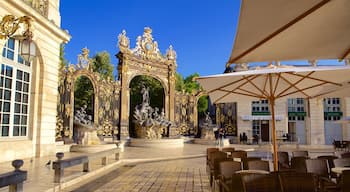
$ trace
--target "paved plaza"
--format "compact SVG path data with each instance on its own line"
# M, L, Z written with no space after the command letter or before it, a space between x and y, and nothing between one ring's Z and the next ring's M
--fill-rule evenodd
M156 191L160 192L164 191L187 191L200 192L211 191L209 183L205 165L206 148L214 146L207 145L185 144L183 148L163 149L136 147L125 147L120 157L120 161L111 160L107 166L102 167L99 161L92 162L91 171L83 174L81 166L76 166L65 169L65 176L63 182L59 184L53 182L54 171L51 166L46 166L47 162L55 160L55 156L49 156L38 158L24 160L24 165L22 170L28 170L28 178L24 185L24 191L34 192L49 191L75 191L79 192L88 191L130 191L151 192ZM271 145L230 145L238 149L242 149L248 151L248 156L259 156L265 159L271 159ZM334 154L333 148L326 146L313 147L309 146L300 146L300 150L306 149L310 151L310 156L313 157L320 155ZM10 162L0 163L0 168L2 173L14 170L13 169ZM281 146L280 150L289 151L297 150L296 148L288 146ZM65 153L65 157L72 157L82 155L82 153ZM9 191L7 187L0 189L0 192Z

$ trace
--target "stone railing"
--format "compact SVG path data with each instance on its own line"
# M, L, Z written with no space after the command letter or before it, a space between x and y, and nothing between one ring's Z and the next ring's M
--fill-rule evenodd
M14 171L1 174L0 175L0 188L4 187L9 186L9 191L12 192L16 192L23 191L23 183L27 178L27 171L24 171L20 170L20 167L24 164L23 160L14 160L13 162L12 160L12 165L15 169Z
M49 4L48 0L21 0L30 6L38 12L45 17L49 16L48 15L48 2Z

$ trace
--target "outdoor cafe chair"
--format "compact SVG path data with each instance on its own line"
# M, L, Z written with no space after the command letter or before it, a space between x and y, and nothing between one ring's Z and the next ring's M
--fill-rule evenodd
M235 148L233 147L225 147L220 150L223 152L229 153L228 156L229 158L233 158L231 157L232 155L231 156L232 152L236 151L235 150Z
M334 159L334 166L337 167L350 167L350 158L341 158L337 159Z
M316 192L318 191L317 186L317 177L313 176L315 175L311 173L291 172L282 172L278 174L281 191L282 192Z
M241 173L241 182L242 180L243 191L248 192L279 192L280 188L277 175L271 174L248 173L243 173L242 175Z
M308 157L304 157L302 156L300 157L292 157L291 160L291 169L292 169L297 172L307 173L305 172L307 172L306 167L306 165L305 160L309 158Z
M283 170L290 169L290 165L289 156L288 152L284 151L279 151L277 152L278 158L278 162L279 170Z
M219 163L219 172L218 181L220 192L224 191L225 188L225 191L230 191L229 189L232 184L232 175L237 171L241 170L241 163L239 162L234 161L230 160L231 161L223 161Z
M210 161L212 154L212 152L216 152L220 150L217 148L207 148L206 153L207 151L207 162L206 160L207 168L207 172L209 175L210 171Z
M219 171L219 163L222 161L232 161L232 160L227 158L227 154L223 152L219 151L215 152L212 152L212 154L210 164L210 173L209 177L210 181L210 186L212 186L214 181L218 179Z
M339 186L341 190L341 192L349 192L350 190L350 170L344 170L342 173L339 184Z
M293 157L308 157L308 151L293 151L292 154Z
M243 166L243 170L248 170L248 162L251 161L257 160L261 160L261 158L259 157L245 157L247 158L242 158L241 161Z
M245 151L239 150L235 150L237 151L233 151L231 154L231 155L233 159L236 158L242 159L247 157L247 152Z
M330 173L330 177L335 178L338 176L336 174L331 172L331 169L335 167L334 164L334 160L339 158L337 156L329 155L325 155L323 156L318 156L317 159L325 159L327 160L328 168L329 168L328 172Z
M341 158L350 158L350 152L346 152L341 154Z
M261 160L251 160L253 161L249 161L247 162L248 168L248 170L260 170L267 171L269 172L270 170L269 161Z
M331 180L330 177L329 169L328 164L326 159L305 159L306 167L308 173L312 173L318 176L319 178L319 185L318 185L321 190L324 191L324 189L336 189L336 183Z

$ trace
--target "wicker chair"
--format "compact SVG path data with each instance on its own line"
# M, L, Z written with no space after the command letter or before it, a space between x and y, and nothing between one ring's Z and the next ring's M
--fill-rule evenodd
M339 183L339 187L340 187L342 192L349 192L350 188L350 170L346 170L342 172L342 175Z
M253 161L248 161L247 163L249 171L250 170L257 170L270 171L269 161L261 160L251 160Z
M220 150L223 152L229 153L228 156L230 158L232 158L232 155L231 155L233 151L234 153L235 149L234 147L225 147Z
M305 160L309 158L307 157L292 157L291 160L291 169L295 170L297 172L305 173L307 172Z
M341 154L341 158L350 158L350 152L346 152Z
M206 169L208 174L210 174L210 166L211 154L212 156L213 152L217 152L220 150L217 148L207 148L206 153L207 151L207 159L206 163L207 165L207 169Z
M237 151L233 151L231 154L232 158L238 158L242 159L247 157L247 152L246 151L238 150Z
M227 161L232 160L227 158L227 154L224 152L219 151L215 152L211 152L212 156L211 154L210 169L210 173L209 178L211 187L213 185L213 181L217 180L218 179L219 171L219 163L223 161Z
M293 151L292 154L293 157L308 157L308 151Z
M241 174L241 178L243 189L243 191L248 192L276 192L280 191L280 188L277 176L272 174L263 174L253 173L249 173L247 174Z
M290 166L289 156L288 152L283 151L279 151L277 152L278 158L278 162L279 170L284 170L292 168Z
M280 187L282 192L317 192L317 177L313 176L315 175L311 173L290 172L289 172L283 172L278 175L279 179Z
M329 170L328 171L330 175L329 176L333 178L336 178L337 176L336 174L331 172L331 169L335 167L334 164L334 160L339 158L336 156L328 155L324 155L326 156L318 156L317 159L326 159L327 161L328 166Z
M318 176L319 178L319 188L322 190L320 191L325 191L329 189L336 189L337 187L336 183L331 180L330 177L329 169L328 164L326 159L308 159L304 162L306 163L306 168L308 173L312 173Z
M234 172L241 170L241 163L239 162L234 161L230 160L232 161L223 161L219 163L219 177L218 175L219 180L218 181L220 192L225 191L229 192L230 190L231 192L232 179L232 175L236 173Z
M335 159L333 160L335 168L336 167L349 167L350 165L350 158L338 158L340 159Z
M251 161L257 160L261 160L261 158L259 157L245 157L247 158L242 158L241 161L243 166L243 170L248 170L248 162Z

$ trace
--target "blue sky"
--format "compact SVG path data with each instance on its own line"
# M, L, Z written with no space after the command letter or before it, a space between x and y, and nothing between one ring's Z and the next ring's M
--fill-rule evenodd
M148 26L152 28L154 40L158 41L160 51L164 54L171 43L177 53L178 72L185 77L196 72L202 75L209 75L223 72L232 49L239 12L240 0L178 0L174 1L156 0L128 0L124 1L118 0L101 0L97 1L75 0L61 0L60 4L60 8L62 23L62 28L68 30L73 39L65 47L65 56L68 61L74 64L77 62L77 56L85 46L89 48L91 57L98 52L106 50L111 54L112 63L116 66L117 60L114 55L119 51L117 44L117 37L120 32L125 29L130 40L131 48L135 46L136 37L143 34L144 27Z

